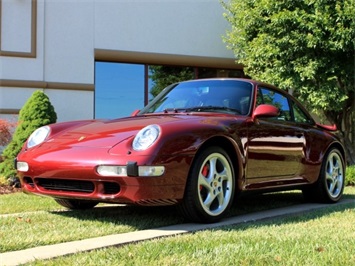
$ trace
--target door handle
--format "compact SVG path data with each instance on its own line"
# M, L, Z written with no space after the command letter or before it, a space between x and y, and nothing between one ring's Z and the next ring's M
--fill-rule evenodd
M296 137L298 138L302 138L304 136L303 133L299 132L296 132Z

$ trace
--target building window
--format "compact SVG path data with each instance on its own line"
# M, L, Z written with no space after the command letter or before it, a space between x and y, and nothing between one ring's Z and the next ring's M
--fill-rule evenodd
M145 95L145 66L140 64L109 63L107 62L96 62L95 67L95 118L101 119L99 118L111 119L119 117L128 116L136 109L140 109L144 107L145 103L144 99Z
M225 69L188 67L164 66L138 64L134 64L107 62L98 62L95 63L95 97L94 110L95 118L100 119L111 119L120 117L129 116L134 110L141 109L162 89L172 83L188 79L222 77L244 77L243 71L236 69Z

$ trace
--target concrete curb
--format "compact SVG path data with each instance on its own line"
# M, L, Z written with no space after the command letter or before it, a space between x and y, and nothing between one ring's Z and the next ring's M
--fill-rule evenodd
M57 257L106 247L122 245L135 242L170 236L215 228L232 225L278 217L282 216L293 215L312 211L317 209L321 209L335 205L331 204L301 204L303 205L298 205L281 208L227 218L218 223L210 224L197 224L191 223L181 224L127 233L111 235L88 239L38 247L28 249L4 253L0 254L0 264L4 266L24 264L39 259L48 259ZM341 205L351 203L355 203L355 199L346 199L336 204Z

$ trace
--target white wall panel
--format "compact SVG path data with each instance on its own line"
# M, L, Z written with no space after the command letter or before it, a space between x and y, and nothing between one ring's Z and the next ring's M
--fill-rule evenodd
M153 0L149 1L139 0L134 1L121 0L117 1L95 1L95 48L102 49L134 51L158 53L191 55L196 56L221 57L233 58L232 52L226 49L226 45L222 42L222 37L228 27L228 24L223 17L223 8L218 0Z
M75 91L47 89L43 90L39 88L38 89L30 88L10 88L2 87L0 91L0 109L21 109L27 101L36 90L42 90L49 98L51 102L54 107L58 117L57 121L60 122L65 121L87 119L92 119L94 115L93 114L93 101L94 93L87 91Z
M58 117L57 121L60 122L66 121L88 119L92 119L94 115L93 112L94 92L82 91L58 90L51 89L47 89L43 91L49 98L54 107Z
M50 82L81 83L90 84L94 84L94 51L93 42L94 30L93 1L86 0L80 1L46 1L45 6L45 81Z
M2 8L1 13L1 49L6 51L19 52L26 52L31 53L31 9L32 5L31 0L24 1L2 0L1 7Z
M9 88L5 87L1 87L0 92L0 108L3 109L21 109L22 107L34 91L38 90L39 89L29 88L12 88L14 87Z
M37 0L37 26L36 35L31 37L36 38L36 58L26 58L19 56L0 56L0 79L21 80L26 80L43 81L44 51L43 41L44 39L43 33L44 29L44 4L43 0ZM16 37L18 43L25 43L27 48L29 40L27 36L19 34ZM28 6L28 12L30 12L30 6ZM1 26L5 28L6 24ZM24 51L16 51L19 52L26 52ZM15 2L21 2L20 0Z

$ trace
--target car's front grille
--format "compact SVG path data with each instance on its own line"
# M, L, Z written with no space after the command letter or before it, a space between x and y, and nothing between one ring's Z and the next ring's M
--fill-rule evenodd
M53 179L37 178L36 181L36 185L42 188L47 190L58 191L79 192L82 193L91 193L94 191L95 187L94 183L90 181L71 180L61 179Z

